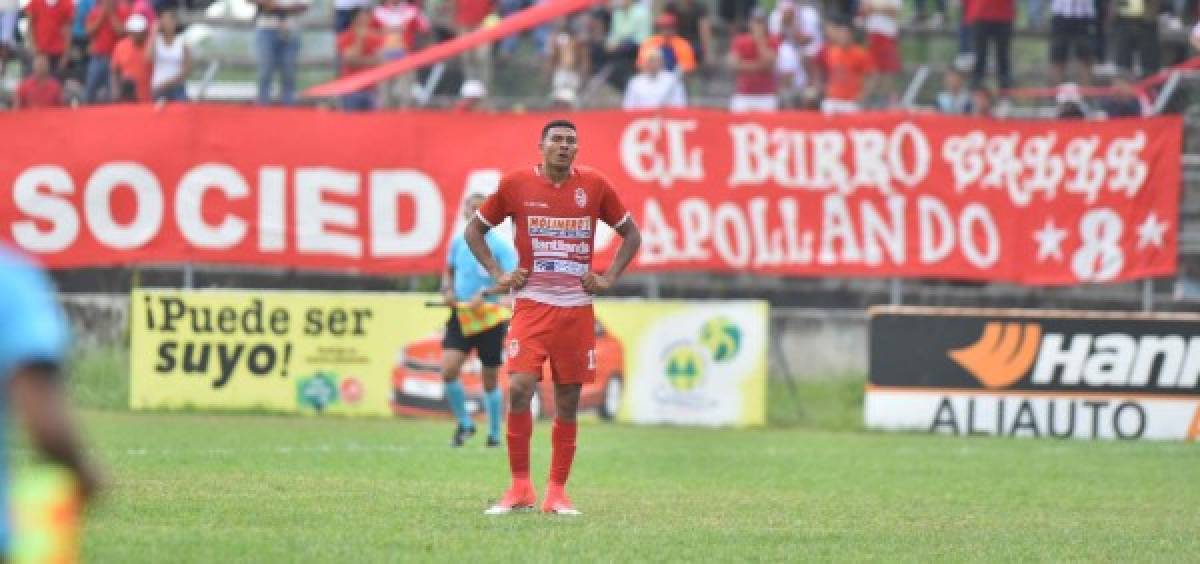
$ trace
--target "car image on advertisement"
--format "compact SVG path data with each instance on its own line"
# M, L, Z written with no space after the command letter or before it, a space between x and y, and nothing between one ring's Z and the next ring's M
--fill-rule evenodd
M399 351L393 371L392 409L395 414L408 416L451 415L444 393L444 384L440 374L442 333L440 332L409 343ZM596 341L596 380L590 384L583 385L578 409L581 413L593 409L602 420L610 421L616 417L622 400L624 369L624 353L622 344L597 321L595 325ZM466 404L468 412L473 416L483 412L483 389L478 356L473 351L464 364L460 376L467 397ZM548 362L530 405L535 418L550 418L554 416L553 385ZM507 407L508 377L506 368L502 366L498 376L498 384L506 397L504 403Z

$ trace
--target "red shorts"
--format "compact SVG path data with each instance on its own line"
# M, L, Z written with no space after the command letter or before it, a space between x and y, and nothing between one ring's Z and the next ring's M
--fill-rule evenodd
M594 313L591 305L572 307L553 306L526 299L517 299L506 340L506 353L509 373L537 374L539 381L543 374L543 366L548 359L554 382L561 384L582 384L594 382L595 376L595 340Z
M868 36L868 47L877 72L884 74L898 73L901 68L900 57L897 38L871 32Z

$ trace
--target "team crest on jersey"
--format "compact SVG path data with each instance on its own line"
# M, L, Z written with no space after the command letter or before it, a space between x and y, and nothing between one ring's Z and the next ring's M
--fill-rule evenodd
M574 195L577 206L581 208L585 207L587 203L587 195L582 187L577 187Z

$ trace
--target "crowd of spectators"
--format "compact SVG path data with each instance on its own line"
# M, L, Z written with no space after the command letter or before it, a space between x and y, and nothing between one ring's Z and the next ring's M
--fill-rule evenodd
M943 113L985 115L1009 103L1014 86L1051 86L1059 107L1129 116L1135 107L1149 108L1136 82L1188 54L1164 54L1160 30L1178 30L1198 13L1196 0L615 0L596 8L461 54L463 109L486 109L497 63L531 50L544 63L545 105L576 108L591 90L606 86L620 95L621 105L631 110L677 107L723 95L731 112L803 109L837 113L898 107L910 67L901 44L904 34L944 30L957 37L957 58L925 62L940 73L944 89L936 95L935 108ZM0 77L19 58L23 76L10 98L13 107L185 100L194 60L181 31L177 0L30 0L22 11L18 0L0 0ZM544 0L333 0L334 74L345 76L402 58L429 45L496 24L501 19ZM312 0L253 0L256 104L289 105L297 103L297 79L304 18L312 9ZM346 112L412 105L421 94L410 75L403 75L385 83L342 96L337 103ZM1046 71L1032 83L1013 75L1014 35L1023 29L1046 36ZM1104 84L1120 103L1074 104L1079 89ZM1194 49L1200 50L1199 24L1188 37ZM23 36L16 30L21 13L27 20Z

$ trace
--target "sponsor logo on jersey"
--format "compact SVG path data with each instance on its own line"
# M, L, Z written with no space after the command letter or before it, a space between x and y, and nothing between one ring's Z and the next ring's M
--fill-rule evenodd
M587 197L586 193L582 187L576 187L574 195L575 201L578 207L582 208L586 206L587 202Z
M538 273L562 273L581 277L587 272L587 265L574 261L555 259L535 259L533 267L533 272Z
M588 242L571 242L558 239L542 239L532 238L531 242L534 253L561 253L588 254L591 248Z
M537 201L527 201L523 204L527 207L549 208L549 204L545 202Z
M537 236L576 239L590 239L592 235L591 220L586 217L565 218L542 216L528 216L528 232L530 236Z

